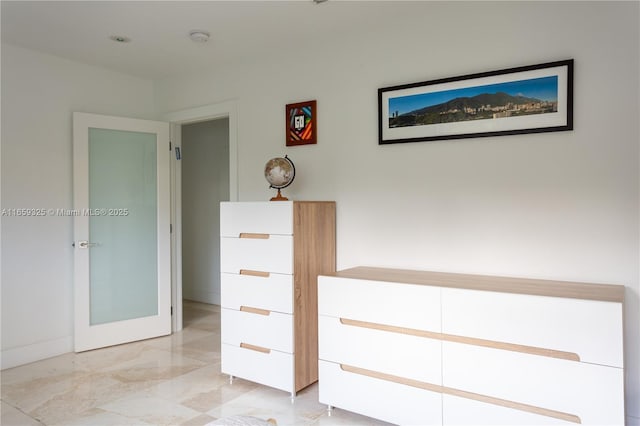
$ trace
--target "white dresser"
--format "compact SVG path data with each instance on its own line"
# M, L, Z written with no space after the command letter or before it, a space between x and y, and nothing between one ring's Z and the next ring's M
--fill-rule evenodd
M321 202L279 201L275 202L223 202L220 207L221 223L221 338L222 372L289 392L293 395L318 379L317 332L317 275L335 273L335 202Z
M360 267L319 277L319 402L398 424L425 425L526 425L561 424L624 425L623 318L624 286L590 284Z

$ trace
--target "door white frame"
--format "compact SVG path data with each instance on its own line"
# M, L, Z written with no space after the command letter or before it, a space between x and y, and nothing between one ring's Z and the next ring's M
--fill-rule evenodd
M171 278L173 315L172 320L172 331L177 332L183 328L182 320L182 224L181 162L176 160L175 147L181 147L181 125L223 118L228 118L229 122L229 186L230 201L238 201L238 180L237 176L238 162L238 139L237 135L238 117L237 100L230 100L224 102L173 112L165 115L164 120L170 122L170 128L172 147L171 158L171 222L173 226L173 231L171 235L171 266L172 274Z
M170 183L170 172L166 148L169 135L169 123L87 113L73 112L73 136L74 210L78 212L89 207L89 128L121 130L133 132L142 132L156 135L157 159L157 259L158 274L157 279L157 314L124 320L117 320L92 326L90 319L90 294L89 249L79 245L81 240L87 244L89 233L89 215L74 213L74 351L78 352L166 335L171 333L169 308L170 300L168 294L170 282L170 267L166 264L170 254L170 237L168 233L170 221L170 197L166 190Z

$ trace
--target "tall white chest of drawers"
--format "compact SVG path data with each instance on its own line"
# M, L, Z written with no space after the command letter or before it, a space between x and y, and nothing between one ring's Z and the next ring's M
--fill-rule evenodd
M319 402L398 424L441 425L536 425L561 424L624 425L623 331L622 330L624 286L602 285L360 267L319 277Z
M220 207L221 259L221 368L224 373L290 392L293 398L295 393L318 380L317 331L317 275L335 273L335 203L312 201L278 201L274 202L223 202Z

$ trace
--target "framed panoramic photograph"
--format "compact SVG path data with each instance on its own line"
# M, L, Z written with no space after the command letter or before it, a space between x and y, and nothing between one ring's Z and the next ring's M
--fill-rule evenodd
M378 89L379 144L440 140L573 130L573 59L441 79Z
M317 125L316 100L303 102L286 105L286 146L293 146L311 144L317 144Z

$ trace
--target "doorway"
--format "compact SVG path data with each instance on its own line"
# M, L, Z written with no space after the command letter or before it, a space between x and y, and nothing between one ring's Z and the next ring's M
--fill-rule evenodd
M218 119L183 125L181 131L181 163L182 177L181 181L182 201L182 296L183 300L220 305L220 252L219 207L221 201L229 201L229 118Z
M187 211L187 207L183 205L183 160L179 158L186 158L191 148L187 147L183 157L182 144L183 133L181 128L205 122L218 122L222 120L226 121L228 140L227 163L228 179L224 179L228 188L228 201L238 201L237 162L237 124L238 120L237 105L235 100L219 103L175 112L166 115L165 119L171 123L171 137L173 148L171 170L171 180L172 228L171 249L172 277L171 281L172 315L172 332L180 331L183 326L183 271L187 267L183 265L183 261L189 261L189 255L183 259L183 226L193 211ZM218 235L213 237L215 245L219 247L219 230ZM214 288L209 300L216 300L216 292ZM219 263L219 254L214 254L216 263ZM217 295L219 303L219 277L218 279ZM219 219L212 218L210 223L214 221L219 225ZM189 288L186 297L195 297L189 294ZM188 216L183 221L183 215ZM216 209L220 208L218 202Z

